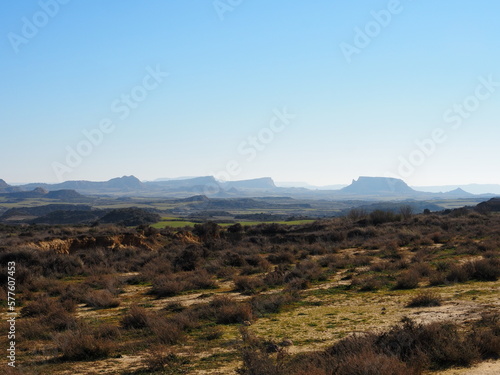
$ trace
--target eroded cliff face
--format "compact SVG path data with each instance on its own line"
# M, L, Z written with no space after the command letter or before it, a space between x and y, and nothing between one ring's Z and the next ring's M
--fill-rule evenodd
M153 234L148 236L141 234L132 233L94 236L90 235L83 235L73 238L55 238L26 243L24 246L44 251L51 251L62 254L68 254L79 250L99 247L112 250L130 247L135 247L150 250L156 250L172 242L180 242L186 244L200 244L201 242L199 238L191 233L186 231L180 231L167 237L160 234Z
M64 253L68 254L78 250L99 247L113 250L128 247L136 247L153 250L161 245L159 242L141 235L133 234L119 234L121 235L99 236L80 236L76 238L62 239L57 238L28 243L27 246L41 250L48 251L53 251L57 253Z

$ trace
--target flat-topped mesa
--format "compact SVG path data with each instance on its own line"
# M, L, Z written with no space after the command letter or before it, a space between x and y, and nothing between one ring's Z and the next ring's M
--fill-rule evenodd
M264 177L260 178L246 180L234 181L229 181L223 184L227 188L246 189L270 189L277 188L272 178L268 177Z
M341 189L341 192L346 193L364 195L392 194L396 195L401 194L413 194L417 192L407 185L403 180L394 178L384 177L372 177L362 176L355 180L348 186Z

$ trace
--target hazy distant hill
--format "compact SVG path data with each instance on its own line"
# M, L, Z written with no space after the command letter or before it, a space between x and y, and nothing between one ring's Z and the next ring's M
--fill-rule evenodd
M44 198L48 193L48 191L43 188L39 187L36 187L36 188L30 191L21 191L5 194L9 198L22 199L37 198Z
M341 189L310 189L303 187L278 187L270 177L245 180L221 182L216 180L213 176L206 176L178 179L163 179L155 181L142 182L134 176L126 176L102 182L84 181L69 181L58 184L31 184L23 185L19 197L39 197L43 195L41 188L49 191L62 190L67 193L59 193L57 199L73 201L77 198L74 193L69 194L70 190L87 195L104 195L138 197L156 197L178 199L186 198L195 195L204 195L210 198L240 198L289 196L297 199L338 200L352 199L381 200L393 200L416 199L422 200L435 199L484 198L490 198L496 195L487 195L475 196L464 190L459 188L449 191L445 189L440 190L448 192L426 192L415 190L409 186L401 179L382 177L360 177L349 185ZM0 189L10 188L4 181L0 179Z
M9 209L4 214L0 216L0 221L12 223L31 223L57 225L58 224L89 224L99 220L102 223L118 224L130 226L134 226L144 224L151 224L159 221L160 217L157 213L145 209L133 207L114 209L96 209L86 205L58 204L52 204L35 207L25 207Z
M212 176L203 176L201 177L197 177L182 179L161 179L154 181L145 183L146 185L151 186L171 187L172 188L200 186L212 184L218 185L216 179Z
M413 213L417 214L422 212L427 209L433 212L440 211L444 209L444 207L438 205L430 202L424 201L404 201L402 202L382 202L364 205L357 206L356 209L369 213L377 210L388 211L396 213L396 214L400 212L401 207L406 206L410 207ZM347 215L351 209L350 207L349 209L343 210L342 214Z
M51 199L58 199L64 201L70 201L82 199L83 199L87 198L83 195L74 190L68 189L62 189L64 190L49 191L46 195L45 197Z
M5 193L4 197L12 199L26 199L41 198L58 200L66 202L82 202L90 199L79 193L74 190L68 189L49 191L41 187L38 187L30 191L20 191L9 193Z
M0 215L0 220L6 220L10 219L14 217L23 217L27 216L30 217L32 216L37 217L47 215L59 211L91 211L93 207L85 205L58 204L51 204L49 205L40 206L34 207L28 207L14 208L7 210L1 217Z
M205 194L211 192L215 192L220 190L220 186L213 176L205 176L203 177L197 177L193 178L169 180L146 182L145 185L150 192L183 192L199 194Z
M229 181L221 184L225 189L229 189L233 188L238 189L272 189L277 188L272 178L268 177L263 177L265 178L260 178L247 180L235 181Z
M133 176L122 176L124 177L114 178L108 181L101 182L87 181L68 181L57 184L41 184L37 183L24 185L20 186L24 190L29 190L37 187L41 187L47 190L64 190L71 189L84 194L99 194L129 192L134 192L144 190L144 185L140 180Z
M444 194L449 197L458 197L462 198L467 197L472 197L475 195L468 192L467 192L460 188L457 188L453 190L445 193Z
M466 192L473 194L496 194L500 195L500 184L466 184L464 185L455 185L433 186L413 186L413 188L419 191L436 193L443 192L448 192L453 190L459 188Z
M369 177L363 176L354 181L348 186L339 190L343 193L362 195L385 195L389 194L398 195L410 195L418 193L410 187L402 180L394 178L378 177Z
M500 212L500 198L493 198L488 201L484 202L483 202L477 205L477 208L482 211L495 212Z
M16 192L21 190L20 188L12 186L8 184L2 179L0 179L0 193L7 193Z

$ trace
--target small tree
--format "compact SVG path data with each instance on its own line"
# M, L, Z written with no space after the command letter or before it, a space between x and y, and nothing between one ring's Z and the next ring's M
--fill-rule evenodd
M404 220L410 219L413 214L413 208L409 205L402 205L399 210L402 218Z

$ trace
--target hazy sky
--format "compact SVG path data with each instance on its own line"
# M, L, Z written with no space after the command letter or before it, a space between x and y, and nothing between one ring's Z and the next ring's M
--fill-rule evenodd
M313 184L347 183L361 175L400 177L414 186L462 183L499 183L500 99L500 2L496 0L307 1L295 0L105 0L2 1L0 5L0 124L1 128L0 177L9 182L50 182L81 179L102 180L132 174L145 181L163 177L213 175L234 180L270 176L279 181L306 181Z

